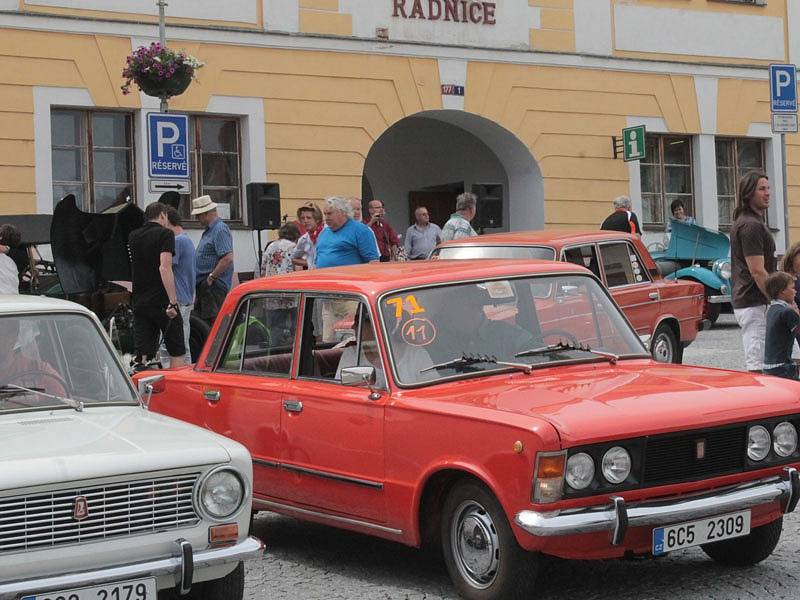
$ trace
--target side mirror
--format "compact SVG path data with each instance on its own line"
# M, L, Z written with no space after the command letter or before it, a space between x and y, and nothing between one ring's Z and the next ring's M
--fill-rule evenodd
M144 408L148 408L153 393L158 393L163 392L165 387L163 382L166 377L162 374L140 378L137 382L138 390L141 403Z
M349 386L370 387L374 386L377 380L376 371L374 367L370 366L357 366L342 369L341 374L341 380L343 385Z

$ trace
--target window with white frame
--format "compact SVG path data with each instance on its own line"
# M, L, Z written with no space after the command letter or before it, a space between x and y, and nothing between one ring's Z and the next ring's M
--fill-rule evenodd
M716 138L715 143L717 182L717 192L720 227L729 227L732 222L732 217L736 202L736 191L739 179L747 172L754 169L765 170L765 153L764 140L760 139L734 138Z
M220 216L232 221L242 221L241 162L240 120L234 117L192 115L189 120L190 124L190 131L192 187L192 196L209 195L219 206ZM188 202L180 204L184 215L188 217L190 209Z
M642 225L651 228L663 228L671 215L669 208L674 199L682 199L687 215L694 215L694 200L692 166L692 145L690 136L680 136L647 134L645 142L646 156L640 163L642 206L643 204Z
M54 205L64 196L71 193L75 195L78 207L87 212L100 212L129 200L134 201L134 174L133 119L131 113L69 109L52 109L51 114L52 180Z

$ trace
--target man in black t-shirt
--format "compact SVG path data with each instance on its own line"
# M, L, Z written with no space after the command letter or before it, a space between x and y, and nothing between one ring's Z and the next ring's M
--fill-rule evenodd
M175 250L175 237L171 230L166 228L168 206L155 202L145 208L146 223L140 228L132 232L128 238L132 265L132 298L134 309L134 332L137 361L144 363L155 358L159 344L159 334L163 334L165 346L170 357L170 368L184 365L185 345L182 321L179 310L172 267L172 260Z
M618 231L633 234L641 235L641 231L637 216L632 212L632 204L630 198L626 196L619 196L613 202L614 212L605 219L601 225L600 230Z

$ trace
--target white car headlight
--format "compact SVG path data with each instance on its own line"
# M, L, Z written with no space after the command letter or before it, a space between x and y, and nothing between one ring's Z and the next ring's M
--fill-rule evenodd
M581 452L570 457L567 462L565 478L568 485L575 490L580 490L584 489L590 485L594 479L595 469L594 460L586 453Z
M729 280L731 279L732 271L731 266L731 262L728 260L723 260L719 265L719 276L724 279Z
M631 470L631 458L629 453L622 447L616 446L611 448L604 454L601 467L603 475L608 482L614 484L619 484L625 481L629 475Z
M748 434L748 441L747 454L750 459L756 461L760 461L767 457L770 449L771 443L770 435L766 428L760 425L757 425L750 428Z
M227 468L223 468L211 472L203 480L199 488L198 497L200 508L213 519L225 519L235 514L241 508L245 495L245 486L239 474L234 470Z
M791 455L796 451L798 443L798 436L796 428L790 422L781 422L773 429L773 449L778 456L787 457Z

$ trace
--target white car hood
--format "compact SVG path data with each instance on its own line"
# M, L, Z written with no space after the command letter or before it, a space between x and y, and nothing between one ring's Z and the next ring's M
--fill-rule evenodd
M195 426L132 406L118 407L95 407L80 412L70 409L0 414L0 492L32 486L57 484L89 479L229 462L231 457L219 436Z

